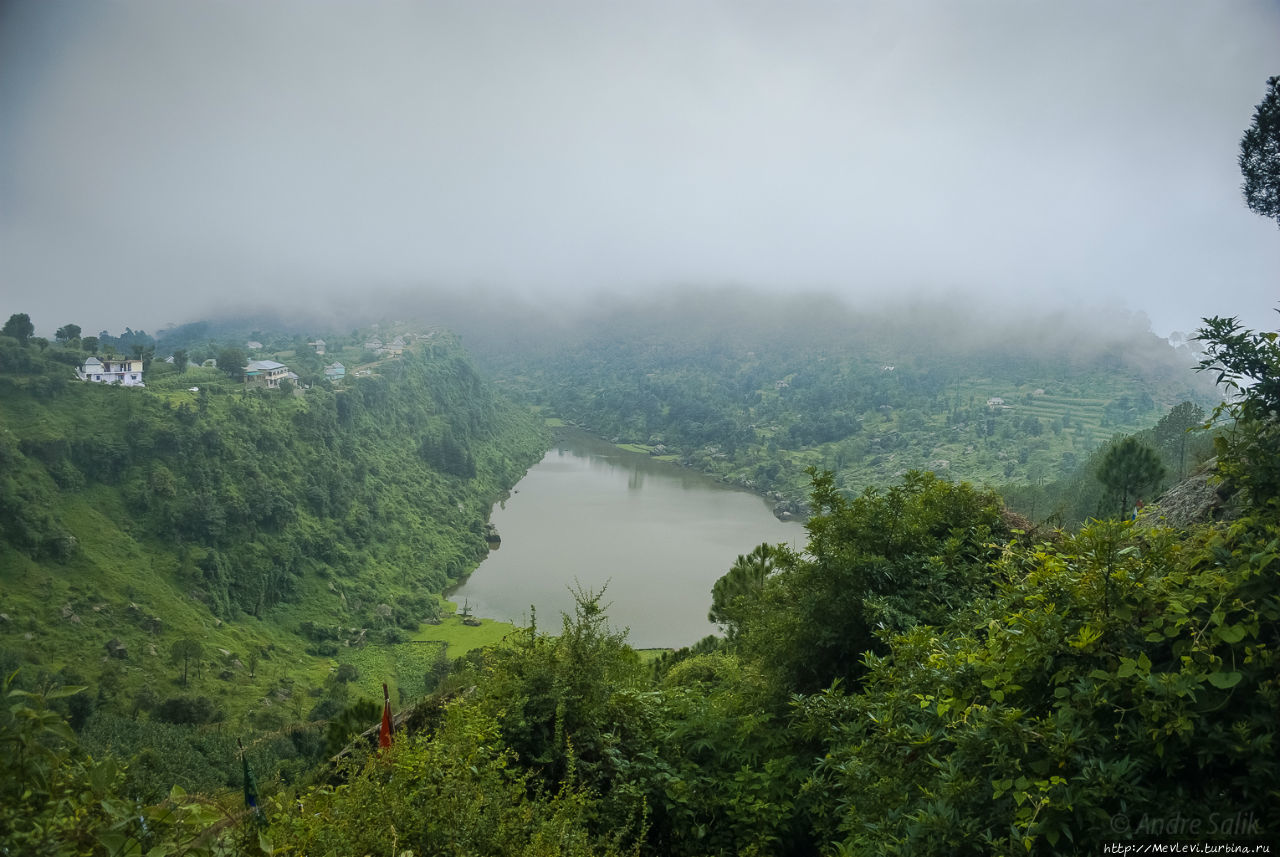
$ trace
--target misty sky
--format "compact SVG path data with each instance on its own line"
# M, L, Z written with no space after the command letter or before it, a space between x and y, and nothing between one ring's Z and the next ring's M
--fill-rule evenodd
M0 0L0 315L28 311L42 334L71 321L86 329L158 328L246 302L307 309L359 305L381 290L488 287L572 299L589 293L735 284L770 290L831 290L859 301L922 292L1055 304L1069 301L1143 310L1159 333L1192 328L1204 314L1240 315L1253 326L1280 327L1280 228L1243 207L1237 145L1271 74L1280 74L1280 2L1133 2L702 2L698 0L539 2L21 2Z

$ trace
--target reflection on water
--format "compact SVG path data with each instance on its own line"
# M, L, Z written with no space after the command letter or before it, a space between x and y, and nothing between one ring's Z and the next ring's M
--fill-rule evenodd
M705 476L646 456L627 452L575 431L567 433L491 515L505 549L490 555L451 599L468 601L475 614L525 623L533 604L544 627L558 626L558 614L573 609L569 588L577 583L595 591L606 585L611 624L630 629L630 642L637 647L687 645L716 630L706 619L712 585L737 557L763 541L803 546L806 535L800 523L776 521L762 497L726 487Z

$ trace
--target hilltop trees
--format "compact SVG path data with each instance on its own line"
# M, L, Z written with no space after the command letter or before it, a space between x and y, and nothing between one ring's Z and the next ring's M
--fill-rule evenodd
M6 322L0 331L0 335L9 336L24 344L34 333L34 328L28 313L14 313Z
M81 335L82 330L80 326L75 324L68 324L59 328L55 333L55 339L61 343L70 343L79 339Z

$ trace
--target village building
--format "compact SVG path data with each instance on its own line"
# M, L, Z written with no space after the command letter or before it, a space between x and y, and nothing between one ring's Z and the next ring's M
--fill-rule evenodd
M326 366L323 371L325 376L330 382L335 383L345 378L346 370L343 364L339 362L335 362L329 366Z
M293 380L297 378L285 365L272 360L260 360L249 363L244 369L244 381L247 385L271 388L278 388L281 380L289 379Z
M308 343L313 349L315 354L320 355L325 355L327 345L324 339L318 337L317 339Z
M114 384L131 387L143 387L143 361L139 358L123 358L109 357L101 359L95 356L91 356L75 370L79 380L96 383Z

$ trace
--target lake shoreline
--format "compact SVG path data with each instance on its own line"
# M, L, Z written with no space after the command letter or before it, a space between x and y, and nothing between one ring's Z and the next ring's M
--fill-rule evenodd
M540 462L491 509L490 522L501 536L501 550L492 550L476 569L445 594L451 600L468 604L475 615L527 626L531 604L543 620L558 623L560 613L573 614L571 591L576 586L594 593L606 588L610 622L617 630L629 629L629 643L636 648L669 649L689 645L718 630L707 618L711 588L737 558L763 542L801 544L807 539L800 522L779 520L759 493L708 474L620 446L576 426L553 426L553 442Z
M665 447L633 443L625 443L603 437L590 429L568 420L554 418L555 422L548 421L547 425L553 436L553 448L557 432L564 431L579 433L624 452L646 456L651 460L668 463L687 471L700 474L723 485L755 495L771 506L773 515L780 521L805 523L812 513L807 503L799 500L789 500L778 490L764 490L714 472L683 463L680 455L664 453L655 454L654 450Z

